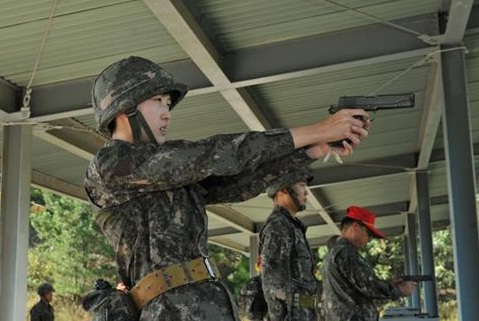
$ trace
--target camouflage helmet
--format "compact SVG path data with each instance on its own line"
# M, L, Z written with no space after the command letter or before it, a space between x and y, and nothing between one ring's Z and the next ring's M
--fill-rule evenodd
M313 179L312 172L308 168L304 168L304 169L284 175L279 177L273 181L271 183L267 188L266 192L267 192L268 197L273 198L275 194L279 191L291 186L298 182L304 182L309 183Z
M132 56L114 63L105 68L94 80L92 91L92 102L98 130L103 133L109 134L108 126L115 118L119 114L123 112L128 113L136 110L137 105L153 96L160 94L170 93L171 97L171 106L170 110L183 99L188 90L186 85L175 81L172 75L167 72L155 63L147 59L140 57Z
M55 292L55 291L52 285L48 283L44 283L39 286L37 291L38 295L42 296L46 294L51 292Z

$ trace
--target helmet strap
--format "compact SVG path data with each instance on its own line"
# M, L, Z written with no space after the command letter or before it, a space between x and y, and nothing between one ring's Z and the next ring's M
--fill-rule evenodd
M290 186L289 185L286 189L290 195L290 196L293 201L294 205L295 205L298 212L304 211L306 208L306 206L300 203L297 192Z
M149 126L143 116L137 109L132 112L127 114L128 119L131 127L133 136L133 140L135 144L142 144L141 137L141 129L144 130L148 138L151 143L158 144Z

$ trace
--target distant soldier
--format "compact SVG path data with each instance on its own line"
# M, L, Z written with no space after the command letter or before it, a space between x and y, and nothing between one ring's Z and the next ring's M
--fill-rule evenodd
M333 237L329 240L328 247L329 251L324 261L323 272L323 308L326 320L331 321L378 321L378 312L374 300L394 300L400 297L411 295L416 286L415 282L399 280L395 281L383 280L376 275L373 269L359 253L359 249L363 248L372 238L383 238L384 234L375 227L375 215L366 209L358 206L352 206L347 209L347 214L341 224L341 235Z
M260 233L260 250L262 266L261 274L263 291L267 304L267 320L274 321L317 321L315 309L317 304L317 281L315 277L315 260L306 238L306 229L302 222L296 217L297 213L304 210L307 199L307 184L312 178L310 172L305 170L278 177L267 189L267 194L274 200L274 208Z
M54 321L54 309L50 303L52 302L53 298L53 292L55 291L51 284L47 283L43 283L38 288L37 292L40 297L40 301L34 305L30 311L30 321Z
M97 222L115 250L120 275L141 312L141 321L175 320L208 321L237 320L237 313L229 292L221 281L218 269L209 256L207 245L208 222L205 208L206 204L243 201L255 196L265 189L270 179L287 172L289 168L318 159L328 151L329 142L344 140L342 147L333 147L333 152L348 156L367 134L368 123L354 118L358 116L369 117L363 110L343 110L323 121L304 127L215 136L195 142L182 140L166 141L171 119L171 111L187 94L187 86L178 82L158 65L144 58L131 57L114 63L101 72L94 82L92 95L95 117L99 130L111 138L90 163L86 174L85 185L87 195L97 210Z

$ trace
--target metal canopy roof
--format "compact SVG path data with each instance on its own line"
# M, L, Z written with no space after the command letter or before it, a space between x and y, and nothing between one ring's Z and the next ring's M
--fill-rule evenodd
M386 0L274 0L185 0L181 1L155 0L60 0L33 83L30 118L20 112L22 91L29 81L52 6L51 0L3 0L0 15L0 115L3 123L28 121L34 123L32 184L84 200L83 179L88 162L106 139L95 131L90 99L92 78L111 62L132 55L143 56L159 63L192 89L174 113L170 139L181 138L195 140L215 134L304 125L327 116L327 109L339 96L412 92L416 94L416 108L379 113L371 128L370 135L344 164L316 162L311 166L315 172L309 209L302 214L312 246L318 246L337 231L333 222L338 222L350 204L367 206L379 214L378 224L389 236L403 234L406 214L416 212L415 171L427 169L429 173L431 212L434 227L440 228L449 224L445 161L440 123L443 101L438 45L463 42L468 51L467 64L470 106L476 170L479 166L479 1L413 0L390 1ZM243 203L218 205L210 208L210 241L246 253L249 249L250 235L256 234L271 210L272 202L264 195ZM445 32L439 33L439 12L449 11ZM62 128L47 127L44 123Z

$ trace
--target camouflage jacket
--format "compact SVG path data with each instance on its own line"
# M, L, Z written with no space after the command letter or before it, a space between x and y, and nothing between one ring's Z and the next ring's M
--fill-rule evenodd
M311 160L304 150L295 151L290 131L279 129L262 133L256 132L232 135L221 135L195 142L180 140L166 142L158 146L153 144L135 145L122 141L111 140L102 148L91 162L86 174L85 187L87 194L97 210L97 222L116 251L117 264L124 283L131 287L143 277L152 271L173 264L187 261L203 256L208 256L207 241L207 218L205 208L206 204L241 201L255 196L264 191L270 180L292 167ZM152 300L143 310L141 320L231 320L232 310L227 290L218 282L206 282L201 284L180 287Z
M54 308L48 303L42 299L39 302L34 305L30 311L30 320L33 321L54 321Z
M305 235L306 229L298 219L292 217L287 210L280 206L276 206L263 227L260 234L261 271L263 291L268 307L268 320L275 321L294 321L299 320L304 321L316 321L315 311L311 309L293 307L293 298L295 294L315 295L317 291L317 281L314 276L315 262Z
M372 268L360 254L357 248L345 238L336 236L331 238L328 244L329 251L324 261L323 272L323 293L322 298L325 317L328 321L378 321L378 312L374 300L395 299L399 298L399 291L388 282L378 278Z

